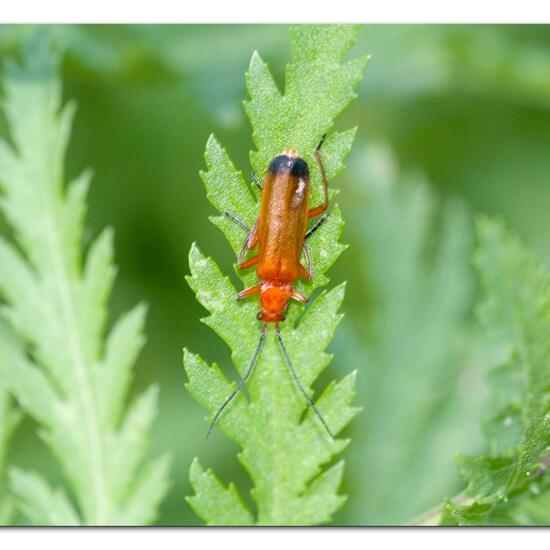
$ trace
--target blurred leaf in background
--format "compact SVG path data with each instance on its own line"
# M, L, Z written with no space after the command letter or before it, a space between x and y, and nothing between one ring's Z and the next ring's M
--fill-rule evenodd
M548 336L550 329L550 273L521 241L500 223L481 217L477 223L479 242L475 258L486 296L479 310L479 318L487 339L492 341L501 353L488 372L491 395L491 410L483 425L483 432L488 445L484 454L478 456L460 455L457 462L461 475L467 484L465 492L471 502L456 505L450 502L444 506L443 523L449 525L513 524L516 516L531 514L538 508L528 499L538 495L538 504L547 500L548 476L544 475L550 464L550 347ZM548 512L542 523L547 524L550 519Z
M0 291L5 302L1 313L25 346L7 337L1 340L0 378L22 407L40 426L39 434L58 460L76 502L72 502L62 488L52 489L48 480L36 472L13 467L9 483L28 522L41 525L136 525L152 523L156 518L158 506L168 488L168 456L146 462L148 438L157 409L158 387L150 387L126 406L126 398L132 378L134 362L143 345L144 308L141 304L119 317L106 336L107 303L115 274L112 232L108 228L93 240L86 255L80 250L90 172L84 172L64 186L64 161L75 110L73 103L62 103L59 73L60 55L53 46L47 29L28 38L23 44L20 61L7 63L2 76L3 94L2 108L9 125L9 137L0 140L1 210L13 233L7 238L0 238Z
M348 341L341 342L336 354L340 361L348 359L359 371L358 390L364 410L353 427L349 482L351 494L348 514L354 524L400 524L437 503L438 499L457 486L453 458L458 449L475 449L479 438L471 438L477 417L472 386L480 385L470 363L472 342L468 321L473 300L474 280L469 265L472 242L470 218L464 205L457 199L441 204L422 177L401 172L390 149L381 145L372 145L362 150L363 156L353 167L355 180L363 182L347 189L350 221L355 238L351 251L363 276L363 293L359 301L366 310L362 321L348 324Z
M164 506L161 523L197 523L195 513L181 506L182 496L191 492L186 473L194 454L213 467L225 485L230 479L246 487L248 482L234 456L237 447L223 438L203 442L203 410L182 392L185 377L180 368L182 341L211 362L225 352L223 344L195 321L203 312L182 280L190 244L199 237L204 253L221 258L222 270L229 274L234 258L206 219L211 210L196 172L203 164L204 143L211 132L230 145L234 162L246 170L251 142L240 100L246 93L242 77L253 49L263 51L279 84L289 55L287 26L230 25L114 26L58 26L59 39L70 49L63 70L66 97L75 97L79 108L69 151L68 176L75 176L82 166L93 165L95 173L85 234L87 241L106 225L114 225L119 273L112 298L114 316L142 299L150 304L147 328L148 341L137 363L136 393L158 380L162 388L161 413L153 439L156 453L174 449L176 482ZM409 173L422 172L435 205L446 204L448 197L462 199L469 211L499 214L549 261L550 225L546 209L550 199L550 119L548 83L550 72L550 31L548 26L444 25L366 25L351 56L370 52L369 75L358 90L359 97L340 119L341 128L359 126L358 140L390 144L408 183ZM349 282L343 309L347 315L330 350L335 353L333 368L342 374L357 365L362 400L367 396L369 367L363 367L363 335L369 334L369 346L376 344L364 323L375 316L373 290L367 282L371 260L365 256L362 222L346 225L343 240L353 244L330 273L333 278ZM449 420L453 441L427 454L444 465L451 484L460 489L450 458L456 452L471 452L480 438L473 405L465 419ZM38 459L49 479L58 482L56 470L39 439L33 435L35 426L26 418L13 439L9 461L25 468ZM339 197L346 219L352 206L367 207L369 199L364 160L365 152L359 141L350 156L350 166L357 166L342 176ZM21 35L30 32L29 27L0 26L0 59L16 52ZM479 400L477 373L468 365L457 389L467 387L465 399ZM335 519L341 524L364 517L357 500L348 502ZM366 440L369 404L363 401L364 411L355 419L352 431ZM363 467L354 459L348 466L349 480L363 478L365 492L368 481ZM408 519L413 507L403 500L391 517ZM426 228L427 242L438 242L439 222ZM441 496L431 483L443 483L443 473L430 481L433 505ZM418 499L428 481L417 479ZM392 413L397 404L378 401ZM184 426L174 434L174 418Z
M7 482L7 460L8 448L12 434L21 418L21 412L16 408L8 391L7 385L0 378L0 525L8 525L15 519L15 503ZM11 332L3 321L0 321L0 363L10 359L5 349L16 344L15 335Z

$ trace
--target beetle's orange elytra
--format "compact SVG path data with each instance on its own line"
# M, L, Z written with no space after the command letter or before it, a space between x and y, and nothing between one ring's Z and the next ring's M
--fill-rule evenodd
M300 157L294 148L288 148L271 161L261 187L261 196L259 216L251 229L234 215L226 212L226 216L248 231L238 258L238 268L247 269L255 266L259 283L238 293L237 300L259 294L260 307L257 318L263 322L260 338L253 357L240 382L216 413L208 430L207 437L222 412L244 385L259 355L269 324L273 322L279 343L296 385L332 439L335 439L326 422L300 383L281 337L279 323L285 319L285 314L291 299L305 304L308 298L294 289L293 284L298 278L310 279L312 275L312 265L306 241L326 220L326 214L308 230L308 220L325 213L328 208L328 183L319 151L324 141L324 135L315 151L323 186L324 200L322 204L313 208L309 208L310 192L310 172L306 161ZM246 252L256 249L258 253L244 260ZM308 265L301 264L302 252Z

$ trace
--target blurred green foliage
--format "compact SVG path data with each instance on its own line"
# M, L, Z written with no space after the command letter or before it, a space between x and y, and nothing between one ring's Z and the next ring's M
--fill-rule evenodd
M490 413L483 423L483 433L488 445L481 456L459 455L457 462L461 475L467 484L465 494L472 500L458 505L447 503L444 510L442 523L448 525L513 524L519 508L523 515L532 515L548 490L548 477L544 475L548 467L548 453L550 449L550 347L548 343L548 332L550 328L550 273L542 267L540 260L527 249L521 241L498 222L479 216L477 227L479 245L475 255L475 264L482 282L486 297L478 309L478 316L486 337L501 352L489 369L488 376L491 397ZM543 524L548 525L549 516L547 511ZM530 502L529 497L539 495L543 496Z
M469 265L472 243L471 219L463 202L456 198L442 203L419 176L402 174L390 149L381 145L367 147L359 165L361 176L353 181L354 204L349 206L347 219L359 235L357 266L367 290L368 312L364 319L349 326L347 331L355 330L357 336L349 343L348 360L363 374L359 378L364 410L362 422L353 423L351 456L351 501L349 512L354 523L406 522L419 510L431 507L433 495L450 489L455 478L448 468L457 449L475 449L477 440L472 434L471 425L476 419L475 391L471 396L469 388L476 386L475 368L469 367L476 349L468 317L472 306L474 278Z
M15 408L10 395L7 391L5 384L0 384L0 526L9 525L12 521L15 514L15 502L13 496L8 489L6 465L7 452L13 432L21 418L21 412ZM4 343L4 337L7 332L6 324L2 322L0 325L0 340ZM0 351L0 361L3 361L3 355Z
M108 298L115 275L112 231L106 228L90 245L85 260L80 251L90 176L86 171L66 184L63 171L75 103L61 104L62 88L59 73L60 56L52 50L47 33L40 33L23 44L21 64L10 62L2 75L4 96L1 107L9 124L9 137L0 140L0 180L2 192L1 209L11 230L12 242L0 236L0 291L5 302L2 313L17 335L0 334L0 378L25 412L40 424L39 435L58 460L80 509L78 513L63 490L52 489L38 473L13 468L8 475L22 512L35 525L74 525L80 523L97 525L146 524L155 521L157 506L168 490L169 455L143 468L142 459L147 449L148 433L156 415L159 387L152 386L133 400L127 411L124 405L132 378L132 364L144 344L145 308L140 304L117 320L103 340Z
M482 446L479 430L483 395L475 331L464 329L466 355L430 367L429 376L441 369L447 398L440 405L439 384L430 389L435 395L429 415L410 409L416 425L385 433L381 424L378 437L391 449L410 449L399 461L364 459L360 451L368 445L371 395L377 395L376 414L380 421L393 418L400 405L391 392L377 393L376 383L396 384L408 365L391 365L395 377L382 375L387 364L369 360L378 343L369 326L376 323L375 293L368 267L380 260L369 245L362 220L368 213L367 158L383 160L390 147L404 175L395 185L412 186L407 173L423 173L437 218L450 202L463 201L466 211L499 214L549 261L550 257L547 207L550 197L550 28L545 26L367 25L351 55L371 53L368 72L358 91L359 97L340 119L338 128L360 127L347 172L336 181L346 224L343 241L353 244L331 272L331 281L349 281L343 308L346 317L330 350L336 355L326 375L333 379L358 367L358 404L364 407L349 429L358 442L351 445L344 490L351 498L334 519L338 523L393 523L408 519L461 488L452 458L456 452L475 452ZM118 274L112 301L113 318L142 299L151 305L146 328L148 341L138 363L134 393L154 382L161 384L160 415L154 434L152 456L170 450L174 456L173 487L162 507L162 524L194 524L200 522L183 499L191 490L186 476L193 456L212 466L224 484L234 479L245 499L250 485L236 458L236 445L221 437L204 441L204 412L183 389L185 377L181 364L181 348L185 345L200 353L208 362L216 361L230 374L228 349L198 320L205 313L184 281L190 242L200 240L203 251L220 259L223 272L230 273L234 255L207 219L213 212L203 192L197 171L204 167L203 146L212 131L231 149L234 162L246 168L252 138L240 102L245 96L244 74L254 49L267 58L279 84L289 55L287 26L59 26L54 30L68 51L63 70L66 97L77 100L78 107L68 158L68 177L76 176L82 166L94 167L85 245L106 225L114 226ZM54 485L61 475L27 417L15 434L7 460L21 467L39 469ZM19 41L32 27L0 26L0 58L16 55ZM441 224L428 222L423 238L428 249L441 241ZM375 492L389 504L374 512L369 502L370 480L379 478ZM417 461L405 487L400 484L412 459ZM366 157L372 143L386 144ZM436 420L438 437L432 437L432 420ZM462 405L443 409L449 399ZM469 300L462 315L471 313ZM397 260L394 270L406 266ZM397 336L392 346L402 345Z

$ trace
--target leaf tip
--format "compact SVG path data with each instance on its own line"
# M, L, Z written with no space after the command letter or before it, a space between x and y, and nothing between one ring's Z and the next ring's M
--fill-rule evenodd
M196 241L193 241L191 245L190 250L188 256L189 262L191 265L191 262L198 258L200 258L203 256L201 251Z
M207 150L213 147L219 146L219 143L214 133L211 133L208 138L206 148Z
M251 56L249 64L249 71L251 71L256 65L261 64L263 65L264 63L260 55L258 50L254 50Z
M193 485L198 479L198 477L204 473L204 470L198 458L199 457L194 457L190 466L189 472L190 480Z

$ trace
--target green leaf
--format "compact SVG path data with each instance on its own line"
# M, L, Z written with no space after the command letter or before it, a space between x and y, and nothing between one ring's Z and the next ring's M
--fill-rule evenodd
M234 485L230 484L226 489L211 470L205 471L196 458L191 465L190 474L191 483L196 495L186 498L197 514L203 518L208 525L222 524L227 525L253 525L253 517L243 503Z
M195 461L191 468L191 480L196 493L189 501L197 513L209 524L236 524L251 523L275 525L296 524L306 525L328 522L345 499L338 493L343 464L323 469L347 444L347 440L330 440L295 385L273 331L269 330L255 369L247 382L249 399L241 392L218 420L217 426L243 448L238 458L253 480L252 497L258 509L254 515L243 505L234 486L224 487L210 471L205 472ZM256 150L251 153L251 163L257 175L264 174L271 159L287 147L294 147L309 164L312 175L312 205L321 201L320 177L313 154L317 141L333 125L333 120L354 97L354 88L361 78L366 57L342 63L343 57L354 43L359 27L335 25L320 26L296 26L291 29L292 60L287 68L284 94L280 92L267 67L257 53L253 55L247 75L247 85L251 99L244 104L251 122ZM191 275L188 280L199 301L211 314L203 321L218 334L230 348L232 361L241 376L244 372L258 344L260 326L256 320L258 306L254 300L235 301L237 290L212 259L205 256L194 244L189 255ZM306 309L292 304L281 328L283 340L302 384L309 395L313 395L312 385L331 359L324 351L330 342L341 316L338 312L345 288L341 285L329 291L321 291ZM211 136L206 148L207 171L201 174L209 200L220 213L230 212L252 226L258 211L257 197L216 139ZM315 275L310 281L298 281L295 288L309 296L328 281L325 274L345 248L338 241L343 225L340 209L334 204L327 222L309 240ZM185 350L184 363L189 379L187 388L196 399L213 414L234 388L217 365L208 365L200 357ZM359 410L351 405L354 395L355 375L351 374L338 383L331 382L315 403L334 433L339 433ZM354 130L330 135L321 152L330 179L343 169L343 162L352 145ZM245 236L243 229L222 215L211 220L221 229L236 254ZM255 272L238 272L244 286L250 286L255 279Z
M517 495L505 504L500 504L496 509L491 516L491 524L499 523L506 525L542 526L550 525L550 488L547 475L544 480L535 481L529 485L529 491L525 491Z
M468 486L466 490L466 494L478 496L482 498L495 495L499 498L505 498L506 494L504 490L507 481L513 469L514 464L512 458L499 456L494 457L488 456L470 457L472 456L459 455L457 458L457 466L461 476L469 482Z
M46 32L38 34L26 44L22 65L9 64L3 79L5 95L3 106L9 124L10 140L0 140L0 188L3 193L1 208L12 229L16 244L0 239L0 291L7 303L5 315L26 345L28 354L2 345L0 365L1 376L23 409L40 424L41 434L57 458L70 485L78 510L73 509L61 490L51 490L37 475L18 472L12 477L23 511L31 521L48 524L73 523L109 525L120 521L141 523L153 521L159 503L167 488L167 465L142 466L148 438L157 409L157 391L149 390L126 412L124 403L131 378L131 367L143 343L144 309L139 307L119 321L106 338L107 303L114 277L112 232L108 229L93 241L84 260L81 244L89 175L85 173L64 188L63 166L75 109L72 104L61 105L61 85L58 75L59 56L51 49Z
M493 400L493 412L484 427L489 449L488 454L475 458L460 457L459 468L468 485L467 492L472 498L471 504L459 507L448 504L446 520L461 524L497 523L504 510L513 506L514 501L521 502L532 487L538 489L531 494L541 491L536 487L548 466L548 454L550 450L550 344L548 337L550 326L550 274L518 238L511 234L498 222L483 218L478 222L479 246L475 259L488 297L479 311L480 321L494 345L498 346L504 359L492 367L489 378Z
M473 503L466 505L447 504L443 511L440 524L442 525L451 526L461 525L466 526L475 526L484 524L489 516L492 508L491 504L479 502L473 502Z

